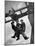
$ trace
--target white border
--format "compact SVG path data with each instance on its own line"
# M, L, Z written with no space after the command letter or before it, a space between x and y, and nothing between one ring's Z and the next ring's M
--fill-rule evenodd
M22 1L27 2L25 1L30 2L34 2L35 0L4 0L7 1Z
M4 46L4 0L1 0L0 3L0 46Z

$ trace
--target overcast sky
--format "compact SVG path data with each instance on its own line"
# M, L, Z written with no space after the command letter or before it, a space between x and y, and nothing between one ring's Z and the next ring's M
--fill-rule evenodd
M12 1L6 1L5 4L5 12L8 13L10 9L11 11L13 7L16 11L17 10L21 8L26 7L25 3L24 2Z

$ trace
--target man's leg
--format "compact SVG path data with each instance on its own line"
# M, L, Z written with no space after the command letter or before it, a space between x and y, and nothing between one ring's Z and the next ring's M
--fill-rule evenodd
M25 32L22 32L22 34L25 40L27 40L29 37L26 36Z
M19 39L20 35L21 34L18 35L16 40L19 40L20 38Z
M20 30L18 30L16 36L18 38L15 40L19 40L20 38L20 32L18 32Z

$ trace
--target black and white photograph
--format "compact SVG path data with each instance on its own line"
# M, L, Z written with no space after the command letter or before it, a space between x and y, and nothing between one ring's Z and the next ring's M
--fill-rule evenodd
M4 36L5 40L5 44L6 46L15 45L23 45L30 44L34 44L34 2L30 2L18 1L5 1L5 29L4 33L5 35Z

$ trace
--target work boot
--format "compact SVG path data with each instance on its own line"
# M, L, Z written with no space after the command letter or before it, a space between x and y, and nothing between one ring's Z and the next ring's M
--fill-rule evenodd
M25 36L24 38L25 40L29 39L29 37Z
M19 38L18 38L15 40L19 40Z
M13 38L15 38L15 36L10 37Z

